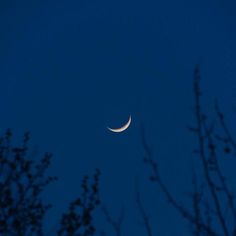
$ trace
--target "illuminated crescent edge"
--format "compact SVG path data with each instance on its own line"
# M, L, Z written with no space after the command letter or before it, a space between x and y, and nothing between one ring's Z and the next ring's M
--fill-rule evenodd
M128 121L124 126L123 126L119 128L115 129L108 127L107 127L110 131L118 133L121 132L125 131L130 125L131 123L131 114Z

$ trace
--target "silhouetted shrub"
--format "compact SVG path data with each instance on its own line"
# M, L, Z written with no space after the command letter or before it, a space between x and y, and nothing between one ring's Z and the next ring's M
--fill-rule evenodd
M45 215L52 205L44 203L40 195L44 191L46 186L57 179L56 177L46 176L45 173L51 163L52 155L47 153L39 160L34 160L29 154L29 150L28 146L30 137L29 134L25 132L22 145L16 146L12 145L12 133L9 128L0 140L0 235L7 236L44 236L43 228L44 230L43 222ZM63 215L61 220L58 224L59 229L57 233L55 232L58 236L65 235L71 236L73 235L90 236L94 234L95 228L93 225L93 212L100 202L99 197L99 181L100 171L96 170L92 183L90 184L86 175L82 182L81 187L83 191L82 196L70 204L68 212Z
M100 203L98 188L99 190L99 181L100 171L97 169L93 177L93 182L89 185L89 177L87 176L84 177L81 184L82 192L82 196L71 203L67 213L63 214L61 221L60 228L58 231L58 236L70 236L74 235L81 236L89 236L94 235L96 230L93 224L93 212Z
M11 130L7 130L4 136L0 141L0 235L15 235L19 236L32 235L43 235L42 226L43 219L47 211L52 206L49 204L45 204L40 197L41 193L47 185L57 178L54 177L45 177L45 172L50 164L52 155L50 153L46 153L42 159L37 162L28 158L28 149L29 133L25 133L22 146L13 146L12 141L12 134Z

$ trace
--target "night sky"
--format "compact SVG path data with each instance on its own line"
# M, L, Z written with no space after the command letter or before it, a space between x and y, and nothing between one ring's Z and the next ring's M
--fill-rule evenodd
M121 208L126 209L122 236L146 235L135 203L134 184L135 176L139 176L143 202L154 226L155 235L167 236L172 235L187 235L188 225L167 203L162 194L148 181L149 170L142 162L144 152L141 144L140 129L140 121L146 126L146 137L152 147L161 170L162 175L172 192L184 202L185 193L191 188L190 173L190 166L192 162L192 151L196 144L196 140L186 127L194 122L193 109L194 99L192 91L193 71L196 63L200 63L205 110L212 111L214 98L218 98L225 112L229 113L228 121L233 124L236 93L236 3L232 0L189 0L142 1L126 0L86 0L56 0L46 1L40 0L30 1L0 0L0 125L2 134L9 127L13 130L17 141L26 129L31 132L31 146L36 148L39 152L49 151L53 152L53 162L50 168L50 174L59 176L59 181L48 187L44 194L47 201L53 203L54 207L48 214L46 225L47 230L54 226L67 206L80 192L80 182L84 174L93 174L96 167L101 168L101 197L114 217L118 215ZM116 134L108 131L106 126L119 127L128 120L129 115L133 115L131 126L124 133ZM114 235L104 219L100 216L98 229L105 229L108 235Z

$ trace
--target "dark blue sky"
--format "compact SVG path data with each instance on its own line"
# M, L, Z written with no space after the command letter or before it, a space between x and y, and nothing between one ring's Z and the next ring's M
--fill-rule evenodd
M163 176L173 192L180 196L192 186L186 177L190 173L191 151L194 147L195 140L185 127L193 122L192 107L193 102L192 87L192 77L194 65L200 62L203 79L202 83L206 109L210 108L215 97L219 98L226 111L231 111L235 105L236 77L236 33L235 29L236 19L236 5L234 1L211 0L189 1L184 0L148 1L69 0L33 1L20 1L8 0L0 2L0 101L1 127L2 133L8 126L13 129L18 138L24 130L30 130L32 134L32 145L37 144L40 151L53 151L54 157L51 172L59 177L60 181L52 185L46 192L46 198L56 206L48 218L48 228L58 220L57 214L64 210L67 205L79 192L79 182L84 174L93 173L95 166L102 169L102 198L114 214L118 214L120 208L123 204L126 209L126 219L124 227L124 235L145 235L134 202L134 177L138 174L142 180L142 194L148 211L155 226L155 233L159 235L182 235L186 227L166 203L161 194L145 181L148 172L142 163L143 150L140 144L139 123L143 121L147 129L147 137L153 147L162 171ZM128 118L130 113L134 119L128 131L118 135L108 132L106 126L121 126ZM110 226L103 226L109 231ZM151 201L156 203L151 206Z

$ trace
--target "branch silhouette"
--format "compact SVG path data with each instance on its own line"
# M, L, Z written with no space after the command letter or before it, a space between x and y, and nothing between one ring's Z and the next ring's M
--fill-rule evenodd
M232 149L235 149L236 144L228 127L225 121L224 116L219 107L218 102L215 103L215 111L219 121L218 125L222 128L224 134L218 134L215 129L215 122L209 122L207 116L202 110L201 98L202 94L200 87L200 70L198 65L196 65L193 77L193 89L195 101L195 106L194 113L196 120L196 125L192 127L188 127L190 132L196 134L198 144L198 148L193 151L198 156L198 160L202 169L202 173L194 171L192 173L192 179L193 191L190 195L192 202L193 209L191 210L180 203L170 191L168 187L164 182L159 172L159 167L153 155L152 148L148 143L145 133L145 128L142 122L140 126L142 146L145 152L144 163L150 167L152 173L149 179L153 182L156 183L165 196L167 200L182 216L184 218L189 221L193 228L192 235L222 235L227 236L232 235L236 235L236 212L234 195L227 181L223 170L218 160L219 153L217 147L223 144L224 146L223 150L226 155L230 154ZM199 187L197 173L202 182ZM230 216L226 215L226 208L231 212Z
M124 208L122 208L119 216L117 220L114 220L111 216L108 210L104 205L102 208L102 211L106 219L106 220L112 227L115 232L116 236L120 236L122 235L121 232L121 227L124 220L124 216L125 212L124 213Z
M138 177L136 177L135 182L135 187L136 201L138 208L139 211L141 215L143 222L144 225L148 236L153 236L153 234L151 226L150 220L143 205L140 194Z

